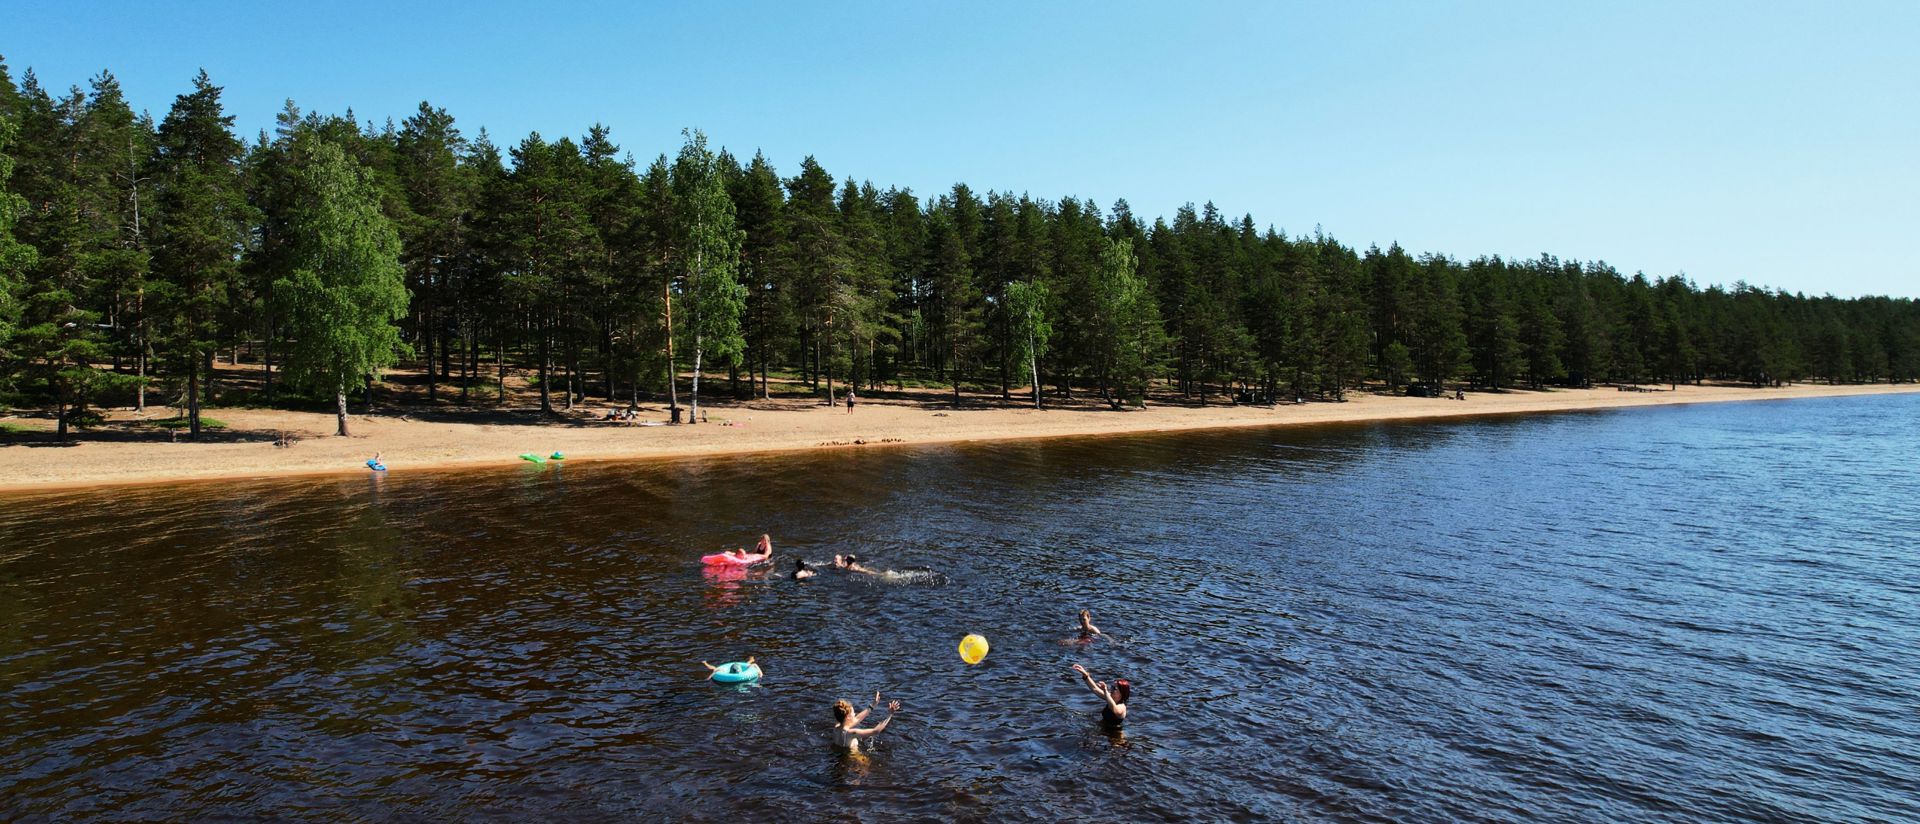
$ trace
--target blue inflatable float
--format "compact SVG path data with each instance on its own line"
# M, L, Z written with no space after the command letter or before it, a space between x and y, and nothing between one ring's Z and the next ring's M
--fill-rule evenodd
M743 683L757 681L763 675L756 663L740 662L730 662L718 666L710 676L711 680L720 683Z

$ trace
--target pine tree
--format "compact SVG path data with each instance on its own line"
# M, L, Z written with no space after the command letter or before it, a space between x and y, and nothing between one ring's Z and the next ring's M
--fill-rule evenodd
M847 264L845 243L841 233L833 179L811 155L803 160L798 174L786 182L788 193L783 223L788 233L782 249L782 267L791 275L791 307L799 325L797 361L808 384L817 389L831 342L830 322L836 303L836 287Z
M732 188L737 224L743 233L741 256L740 280L747 290L743 327L750 385L756 368L759 374L758 396L768 397L767 370L770 361L789 333L790 324L784 311L784 296L790 287L786 271L781 265L780 248L787 231L782 222L784 200L778 175L762 154L757 153Z
M972 259L967 251L964 235L956 221L952 201L943 199L934 210L927 232L930 323L939 356L944 362L947 377L952 383L954 404L959 406L965 367L977 353L981 321L980 297L975 286Z
M11 191L9 186L16 162L10 153L19 129L10 106L0 106L0 365L14 358L11 348L20 315L18 293L24 288L26 271L37 262L37 250L14 239L14 229L27 207L25 199ZM13 88L4 63L0 61L0 93L11 93ZM0 386L5 386L9 375L0 370ZM9 103L4 97L0 97L0 104Z
M100 203L101 187L95 184L99 164L87 133L86 98L78 88L57 102L33 85L25 99L27 122L34 128L26 137L39 148L43 162L21 177L20 188L33 208L19 226L22 239L37 249L37 265L28 270L24 290L20 295L20 321L10 348L24 365L27 384L43 388L54 403L57 438L65 441L73 417L82 414L94 393L112 384L116 375L93 367L110 356L101 326L102 281L111 274L110 256L120 248L112 221L107 217L115 203Z
M200 432L201 383L222 329L219 325L239 272L237 261L254 219L241 183L239 163L243 147L231 131L233 118L224 114L220 102L221 91L203 71L195 78L193 92L179 96L160 126L156 141L155 176L159 189L155 221L154 268L157 279L152 296L159 309L153 324L169 370L186 381L185 402L190 436L197 439Z
M294 173L300 204L288 224L293 238L292 275L275 283L275 290L285 309L290 344L284 372L291 383L334 395L339 437L349 435L346 399L348 390L393 364L407 349L394 322L405 316L408 302L398 233L382 212L379 188L370 172L354 161L336 144L322 142L296 154L302 158Z
M413 306L415 336L422 350L428 402L437 400L438 381L446 376L437 371L435 362L436 342L443 362L447 361L454 332L445 306L456 295L454 288L469 240L465 217L472 210L472 178L460 165L459 158L467 149L467 142L448 113L423 101L403 124L396 138L397 177L405 198L408 219L399 226Z
M1467 353L1466 337L1463 331L1463 316L1454 280L1457 266L1446 258L1429 255L1421 260L1418 270L1419 287L1413 296L1412 315L1408 330L1408 342L1417 376L1433 390L1440 390L1444 383L1456 376Z

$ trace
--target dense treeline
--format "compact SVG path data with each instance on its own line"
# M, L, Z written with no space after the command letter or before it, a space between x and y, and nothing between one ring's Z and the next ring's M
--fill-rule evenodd
M132 111L110 73L55 97L28 71L17 86L0 63L0 399L54 406L61 430L108 399L144 407L152 390L185 409L195 432L219 356L260 362L266 393L335 401L341 409L401 355L425 365L428 400L472 403L505 397L509 364L530 369L542 409L569 408L592 397L636 402L643 394L696 404L722 374L729 397L767 395L775 373L832 398L845 387L931 382L1009 397L1098 397L1116 406L1142 401L1151 384L1191 400L1337 399L1360 385L1430 389L1459 380L1484 389L1651 382L1910 381L1920 375L1920 305L1911 299L1809 297L1747 286L1699 288L1679 277L1628 276L1601 262L1414 256L1399 248L1354 250L1321 233L1293 237L1205 207L1146 222L1127 205L975 192L962 183L934 197L834 177L811 157L785 178L765 158L716 153L693 131L679 153L639 165L598 125L578 140L530 135L503 149L427 103L397 125L301 112L290 100L273 131L243 142L204 72L159 121Z

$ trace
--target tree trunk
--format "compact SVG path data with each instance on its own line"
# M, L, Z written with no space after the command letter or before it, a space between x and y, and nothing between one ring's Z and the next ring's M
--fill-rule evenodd
M66 393L56 388L55 392L56 398L56 441L65 442L68 437L67 402Z
M147 370L151 355L151 349L144 332L145 321L143 315L140 325L141 345L136 357L137 361L137 375L135 412L143 412L147 409L145 404Z
M188 419L191 440L198 440L200 433L199 404L199 380L200 358L196 355L188 359L190 363L188 385Z
M677 424L680 419L677 391L677 376L675 366L673 345L672 306L670 280L663 287L663 293L665 310L667 359L666 364L666 375L672 421Z
M1042 400L1041 383L1037 363L1037 352L1033 344L1032 335L1029 335L1030 369L1032 380L1034 407L1037 410L1042 408Z
M337 387L336 396L337 436L344 437L349 436L349 427L346 396L344 387Z
M549 373L550 365L550 348L548 339L550 328L549 318L547 312L542 312L540 332L538 338L537 364L539 383L539 408L542 413L551 413Z
M693 374L690 409L688 423L699 423L699 394L702 375L703 353L702 337L696 332L694 341L695 349L695 355L693 363Z
M437 400L437 384L435 372L432 319L432 311L430 306L423 308L421 330L427 394L426 399L430 404Z
M461 373L462 382L461 393L461 404L465 406L470 404L470 397L471 385L477 358L477 351L476 340L469 332L465 337L462 354Z
M263 395L266 403L271 404L273 400L273 369L272 350L271 346L273 331L269 320L265 338L263 340L263 356L264 374Z

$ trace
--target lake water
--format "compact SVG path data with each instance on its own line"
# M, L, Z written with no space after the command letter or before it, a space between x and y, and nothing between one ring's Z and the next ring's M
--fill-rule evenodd
M785 820L1896 821L1920 818L1920 395L1689 406L1442 423L1369 425L542 468L208 484L0 498L0 820ZM902 584L850 577L708 576L697 556L772 532L781 562L857 551L878 568L931 567L938 580ZM864 758L841 756L828 742L833 699L867 703L876 689L905 706ZM1073 662L1135 686L1124 735L1102 730L1097 701L1067 670ZM767 675L753 688L713 685L699 664L756 655ZM1064 644L1082 607L1119 643ZM988 636L992 653L971 668L954 651L967 631Z

